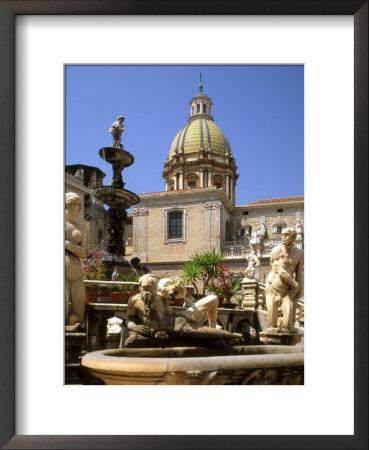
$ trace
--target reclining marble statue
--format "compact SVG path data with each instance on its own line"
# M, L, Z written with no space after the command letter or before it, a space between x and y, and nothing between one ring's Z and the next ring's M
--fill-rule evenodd
M65 322L67 331L76 331L82 323L84 318L85 300L85 292L80 259L86 257L85 245L81 228L76 224L75 220L78 216L81 210L82 200L76 193L68 192L65 197L66 222L65 223Z
M270 324L270 328L266 332L293 333L294 329L296 310L298 300L304 296L303 290L304 266L304 262L303 251L296 247L294 244L297 234L295 228L284 228L282 231L282 244L277 246L272 249L270 261L271 270L268 275L265 289L266 295L266 305ZM282 317L279 317L278 310L281 306Z
M218 309L218 300L216 296L210 295L194 303L185 297L186 288L182 280L178 277L163 278L158 282L154 275L147 274L140 277L139 282L139 293L131 298L128 303L127 313L129 321L127 325L130 331L130 335L125 342L126 347L153 345L163 346L192 344L197 345L233 345L242 344L242 335L221 330L216 328ZM169 300L184 298L189 309L182 311L175 311L170 308ZM202 325L207 314L209 326Z

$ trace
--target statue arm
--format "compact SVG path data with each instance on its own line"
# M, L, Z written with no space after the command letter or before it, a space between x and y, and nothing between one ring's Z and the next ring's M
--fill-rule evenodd
M66 240L65 243L65 248L76 256L82 259L86 258L86 252L85 247L82 243L82 245L77 245L68 240Z
M185 304L185 306L191 306L195 303L188 298L186 297L184 298Z
M298 282L284 269L279 269L278 271L278 275L279 275L281 279L293 288L297 288L298 286Z
M127 316L128 318L127 323L127 327L132 330L137 326L137 322L136 324L138 318L135 304L134 297L131 297L128 302L127 309Z
M299 298L303 298L304 296L304 256L302 252L302 254L296 270L296 279L299 284L299 289L298 296Z

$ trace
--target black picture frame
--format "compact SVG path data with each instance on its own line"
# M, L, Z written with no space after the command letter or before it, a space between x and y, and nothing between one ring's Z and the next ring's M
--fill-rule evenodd
M51 0L33 1L33 0L0 1L0 199L0 233L2 257L0 261L1 284L0 319L0 445L7 449L60 449L93 449L97 448L122 449L197 449L239 449L243 448L256 449L368 449L368 257L368 36L368 0L358 0L179 0L175 1L167 0ZM355 320L354 435L324 436L208 436L131 436L15 436L15 300L16 282L22 282L15 279L15 193L15 139L15 16L21 14L73 14L100 15L109 14L138 15L145 14L166 15L170 14L245 15L354 15L354 39L355 79L354 100L355 127L354 134L355 197L354 282Z

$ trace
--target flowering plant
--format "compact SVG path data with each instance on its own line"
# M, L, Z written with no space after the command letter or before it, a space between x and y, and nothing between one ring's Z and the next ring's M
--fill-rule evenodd
M223 298L225 301L225 303L229 303L231 298L240 290L241 286L239 282L232 280L233 276L230 270L229 266L226 266L219 263L218 266L220 270L218 274L214 280L209 286L209 290L215 294L219 298Z
M87 254L87 258L84 260L82 260L82 268L83 278L86 280L106 280L106 269L103 263L103 258L100 252L91 251ZM90 284L86 283L85 288L89 290L93 290L97 288L94 284Z

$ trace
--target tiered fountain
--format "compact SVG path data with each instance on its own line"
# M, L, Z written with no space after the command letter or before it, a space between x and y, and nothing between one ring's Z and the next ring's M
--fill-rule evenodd
M110 278L115 267L118 272L130 272L133 268L131 263L125 260L124 226L127 218L127 209L140 201L139 197L131 191L124 189L125 183L123 182L122 173L123 169L132 165L134 161L133 155L124 149L121 143L121 135L125 128L122 124L124 120L123 116L119 116L116 122L114 122L109 131L113 135L114 141L110 147L104 147L99 150L100 157L106 162L112 165L113 175L112 181L110 186L103 186L93 190L94 196L109 207L109 217L107 230L109 234L109 242L106 250L102 251L103 255L103 260L107 270L108 277ZM146 271L143 268L142 272Z

